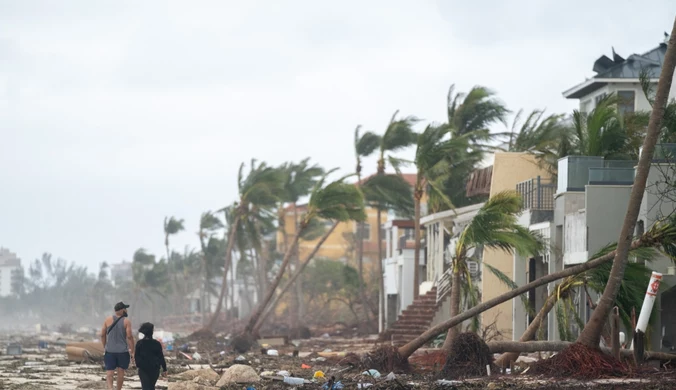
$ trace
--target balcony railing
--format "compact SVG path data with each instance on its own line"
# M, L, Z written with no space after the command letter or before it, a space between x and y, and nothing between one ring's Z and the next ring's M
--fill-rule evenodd
M654 151L653 162L665 162L674 163L676 160L676 144L668 144L657 144Z
M589 185L633 185L635 173L634 167L630 168L589 168Z
M559 160L558 165L558 183L557 192L562 193L568 191L584 191L587 184L633 184L633 173L636 162L629 160L605 160L599 156L568 156Z
M523 209L538 210L554 210L554 195L556 191L556 184L548 179L543 179L539 176L522 182L521 182L516 185L516 190L522 198L522 203Z

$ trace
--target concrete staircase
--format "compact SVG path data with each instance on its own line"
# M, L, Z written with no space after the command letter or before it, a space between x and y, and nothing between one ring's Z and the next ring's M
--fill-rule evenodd
M392 336L392 343L396 346L404 345L429 329L440 306L437 303L437 293L436 286L424 295L420 295L416 300L403 311L397 320L389 330Z

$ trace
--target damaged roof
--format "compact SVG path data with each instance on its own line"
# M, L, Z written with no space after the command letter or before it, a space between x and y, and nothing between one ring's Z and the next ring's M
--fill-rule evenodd
M593 65L593 70L596 75L582 83L562 93L565 97L571 99L578 99L606 85L611 80L623 79L630 80L638 80L642 71L646 71L648 75L651 79L657 79L660 75L667 47L667 43L662 43L646 53L629 55L626 59L615 52L614 47L612 50L612 59L603 55L596 60Z

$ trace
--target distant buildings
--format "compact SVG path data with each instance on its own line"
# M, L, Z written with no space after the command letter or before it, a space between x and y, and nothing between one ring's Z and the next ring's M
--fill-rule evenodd
M132 263L124 261L122 263L112 264L110 265L111 279L115 285L119 286L122 283L133 280Z
M7 297L19 294L22 285L23 271L20 260L15 253L10 252L8 249L0 247L0 297Z

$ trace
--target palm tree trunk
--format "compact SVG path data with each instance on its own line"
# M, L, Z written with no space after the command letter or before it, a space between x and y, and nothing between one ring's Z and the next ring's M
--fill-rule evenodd
M541 326L544 319L554 307L558 300L556 294L553 294L546 300L544 305L519 339L519 342L527 342L535 339L537 333ZM516 351L514 352L506 352L498 358L495 362L498 367L507 367L511 361L513 361L517 359L520 353Z
M290 246L288 247L279 270L270 285L263 300L257 305L256 309L250 318L244 332L252 336L255 325L265 309L272 299L275 291L279 285L286 269L291 259L293 249L299 240L301 234L305 227L301 223L300 229L295 234Z
M419 275L420 261L421 239L421 230L420 226L421 210L422 189L419 188L421 184L417 183L416 186L414 197L415 216L414 225L415 242L414 257L413 286L413 299L415 300L419 295Z
M461 294L460 289L461 277L459 263L460 259L456 259L453 264L450 299L450 317L452 318L458 315L460 311ZM460 324L452 327L448 330L446 338L444 342L443 349L450 352L454 339L458 336L460 329Z
M360 298L362 301L362 306L364 310L365 316L365 321L370 324L371 320L369 315L370 307L365 291L364 284L363 259L363 239L365 226L365 222L359 222L358 226L357 243L357 248L359 283L359 288Z
M224 271L222 284L216 308L208 324L207 323L206 329L212 329L218 320L226 297L227 284L227 276L232 260L232 252L234 247L236 234L239 221L238 216L235 216L228 239L224 263Z
M618 241L617 251L606 287L597 307L579 337L577 341L590 348L598 348L602 332L611 310L620 287L628 259L628 252L640 209L655 148L661 129L661 124L665 110L676 64L676 21L675 21L666 51L652 111L641 155L639 160L626 214Z
M439 334L464 321L478 315L487 310L527 292L530 290L547 284L569 276L576 275L599 266L605 263L612 261L615 256L615 250L596 259L553 273L544 276L522 286L507 292L473 307L442 323L431 328L413 340L398 349L398 351L402 359L406 359L413 354L416 350L432 340ZM633 249L644 246L643 237L632 242L631 247Z
M295 295L293 300L292 298L291 313L291 321L290 326L292 330L298 330L299 323L302 313L302 283L295 284ZM293 245L293 264L294 270L298 268L300 260L299 257L299 247L297 243ZM299 228L298 216L297 211L297 207L294 202L294 226L295 232L298 232Z
M379 312L383 314L379 317L379 328L384 329L383 325L385 317L385 312L386 308L385 303L386 294L384 285L383 264L382 235L381 229L382 221L381 209L378 206L377 211L377 235L378 257L377 264L379 287Z
M260 329L265 320L276 308L281 299L284 295L298 278L317 253L323 244L338 226L339 222L335 222L332 226L321 238L317 243L311 252L295 271L293 274L270 303L255 325L252 333L256 334Z
M513 352L517 353L544 352L549 352L562 351L574 343L563 341L535 341L525 342L503 341L491 342L487 343L491 353L502 353ZM646 351L644 354L645 360L660 360L667 361L676 359L676 354ZM620 350L622 358L633 358L634 351L627 349ZM605 347L600 350L607 354L611 354L611 349Z

